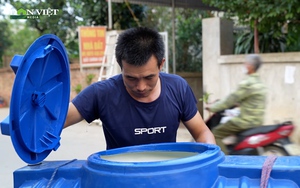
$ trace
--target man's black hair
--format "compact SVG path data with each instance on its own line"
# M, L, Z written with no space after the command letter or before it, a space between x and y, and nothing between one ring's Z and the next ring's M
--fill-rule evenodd
M147 63L151 56L154 55L158 62L158 66L159 68L164 57L164 43L161 36L158 32L148 28L144 27L139 27L135 28L132 28L125 31L119 35L117 43L115 52L117 61L122 70L122 60L129 64L136 66L141 66Z

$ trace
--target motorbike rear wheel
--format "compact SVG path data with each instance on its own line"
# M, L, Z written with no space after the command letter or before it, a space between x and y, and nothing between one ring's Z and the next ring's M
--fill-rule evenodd
M272 146L268 146L264 147L264 153L263 151L262 156L268 156L272 155L281 156L289 156L289 155L284 149L277 146L273 146L275 145Z

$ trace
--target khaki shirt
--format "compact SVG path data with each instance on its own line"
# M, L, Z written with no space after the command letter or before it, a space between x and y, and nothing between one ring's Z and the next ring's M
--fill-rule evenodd
M210 107L210 111L215 112L221 111L232 107L235 105L239 105L240 110L240 114L238 116L231 119L230 122L238 126L245 128L250 128L254 126L259 126L263 124L264 118L264 114L266 103L266 89L265 85L261 82L259 77L257 73L255 73L250 75L244 80L239 83L237 90L232 93L223 100L221 100L214 104Z

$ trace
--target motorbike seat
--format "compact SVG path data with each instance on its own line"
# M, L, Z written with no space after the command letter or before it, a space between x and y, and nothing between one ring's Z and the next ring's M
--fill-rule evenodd
M288 121L286 122L285 122L275 125L262 126L249 129L238 134L238 137L245 137L250 136L256 134L263 134L271 132L277 129L282 126L291 125L292 125L292 122Z

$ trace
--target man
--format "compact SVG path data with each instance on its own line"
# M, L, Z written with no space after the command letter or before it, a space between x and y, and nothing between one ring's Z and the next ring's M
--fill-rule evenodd
M132 28L122 33L118 39L116 49L116 59L122 70L122 74L113 77L107 80L95 83L88 87L78 95L70 104L65 126L66 127L84 119L89 123L98 118L102 121L107 147L109 149L134 145L167 142L176 142L176 136L180 121L182 121L196 141L213 144L215 143L214 136L207 127L204 122L196 107L196 100L191 89L185 80L178 76L169 74L161 73L160 71L165 61L164 56L164 44L160 34L147 28Z
M240 113L238 116L231 119L225 123L217 126L212 131L216 139L216 143L220 146L221 150L226 154L228 154L227 148L222 141L222 139L230 135L238 133L250 128L257 126L263 125L264 112L266 103L266 89L264 85L261 81L259 77L257 72L260 67L262 63L260 56L254 54L246 56L246 61L244 64L244 69L248 77L240 83L237 90L232 93L225 99L217 102L211 106L206 108L212 112L218 112L223 110L228 109L236 105L240 106Z

